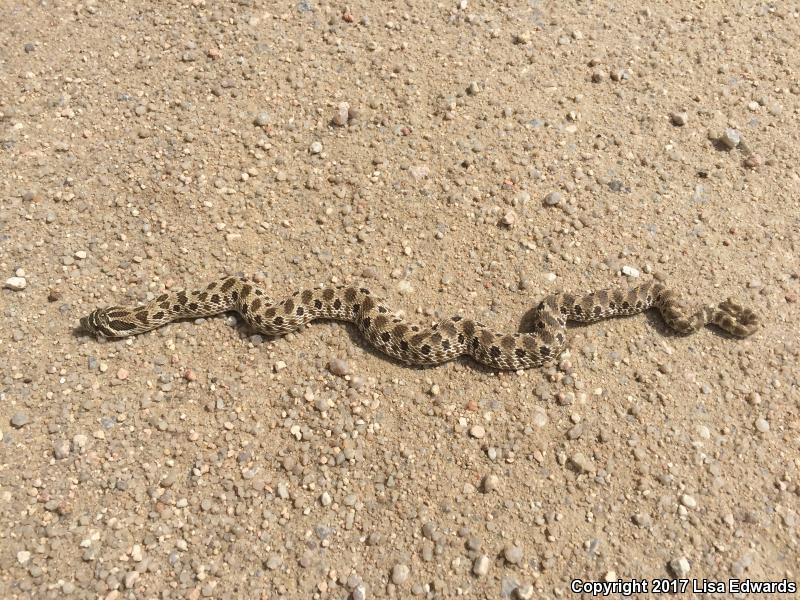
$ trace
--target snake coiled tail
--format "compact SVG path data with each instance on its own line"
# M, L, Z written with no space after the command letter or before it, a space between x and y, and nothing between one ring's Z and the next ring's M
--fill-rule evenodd
M354 323L371 345L404 363L411 365L435 365L466 354L494 369L515 370L537 367L558 356L566 342L566 321L587 322L639 313L651 308L658 309L667 325L678 334L690 334L711 323L736 337L748 337L759 328L757 314L729 299L717 305L707 305L695 311L689 311L673 292L660 283L650 282L625 290L621 289L604 290L580 296L564 293L547 296L534 311L532 332L522 333L499 333L476 321L459 315L427 325L409 323L406 319L395 316L383 301L372 295L368 289L346 286L299 290L286 299L273 302L262 288L244 278L225 277L197 290L164 293L148 304L140 307L113 306L96 310L80 320L81 328L90 333L109 338L125 337L149 331L177 319L204 317L235 310L254 330L269 335L280 335L296 330L316 319L331 319Z

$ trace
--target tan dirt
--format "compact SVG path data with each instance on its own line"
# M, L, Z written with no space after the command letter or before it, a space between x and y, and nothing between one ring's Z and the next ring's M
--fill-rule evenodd
M0 598L570 598L572 580L656 579L798 581L800 488L799 291L800 15L792 3L478 2L269 2L261 1L1 2L0 13L0 322ZM709 330L677 338L652 314L570 329L569 352L549 368L496 374L465 359L430 369L412 369L372 352L351 326L319 323L281 339L263 339L228 316L175 324L126 341L105 342L72 333L79 318L98 306L144 302L167 289L198 286L223 274L252 275L278 297L309 285L363 282L408 314L423 318L460 312L512 331L543 295L562 289L578 293L658 277L700 304L732 297L762 314L764 329L742 341Z

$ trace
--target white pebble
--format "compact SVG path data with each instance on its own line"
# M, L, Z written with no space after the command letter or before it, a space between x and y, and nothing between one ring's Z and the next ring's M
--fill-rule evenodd
M398 564L393 567L391 576L392 582L396 585L403 585L407 580L410 574L410 570L408 566L404 564Z
M684 494L681 497L680 501L682 505L688 508L696 508L697 502L692 495Z
M74 253L75 258L82 260L87 258L88 254L85 250L79 250Z
M19 551L17 554L17 559L20 564L24 565L29 561L31 557L31 553L29 551L25 551L23 550L24 551Z
M332 498L330 494L326 491L322 493L320 497L320 501L321 505L326 507L331 505L332 501Z
M762 433L766 433L770 430L770 426L768 421L763 418L758 418L755 422L755 426L758 431Z
M135 562L141 562L144 557L141 545L136 544L132 547L131 554L131 559Z
M534 587L530 584L522 584L515 589L515 597L520 600L531 600L534 596Z
M637 278L640 276L640 271L632 266L624 265L622 268L622 273L628 277Z
M323 151L323 146L321 142L317 141L314 141L310 146L310 150L311 154L319 154Z
M25 278L23 277L14 276L7 279L4 286L5 288L10 289L14 291L19 291L25 289L27 282Z
M491 492L498 489L500 484L499 476L493 474L489 474L484 477L482 485L484 492Z
M485 428L480 425L475 425L471 427L469 432L472 437L478 439L482 439L485 435Z
M473 564L472 573L479 577L482 577L488 574L489 569L490 565L490 559L485 555L479 555L475 560Z
M685 578L688 574L690 570L690 563L685 557L681 557L676 559L671 560L669 564L670 568L677 577L681 578Z
M741 142L741 135L737 130L729 128L725 130L719 141L727 148L732 149L738 147Z

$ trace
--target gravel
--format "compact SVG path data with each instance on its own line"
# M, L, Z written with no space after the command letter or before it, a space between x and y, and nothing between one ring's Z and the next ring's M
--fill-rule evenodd
M123 3L32 3L5 18L0 148L2 278L25 278L25 290L0 289L4 424L0 491L6 552L0 553L1 595L25 598L353 598L516 598L569 596L571 574L592 580L675 576L672 560L690 560L690 575L723 580L735 574L769 581L800 572L795 554L797 478L791 455L796 415L799 303L795 182L800 87L789 74L799 22L781 4L736 12L719 3L668 10L621 4L611 17L554 3L519 14L501 3L349 4L193 2L187 10L130 0ZM731 298L764 314L762 331L744 341L716 335L711 327L687 337L669 334L657 312L568 327L564 354L538 370L500 374L464 358L436 367L409 367L381 356L350 323L320 322L283 337L264 335L233 314L179 322L129 339L101 340L72 332L79 318L99 306L148 304L165 291L197 287L226 274L255 278L273 300L320 286L364 285L423 328L457 313L506 333L531 324L522 317L550 293L588 291L649 281L653 272L693 308ZM726 127L739 131L738 151L714 153Z

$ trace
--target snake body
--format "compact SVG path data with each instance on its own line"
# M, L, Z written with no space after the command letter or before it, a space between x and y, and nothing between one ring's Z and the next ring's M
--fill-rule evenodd
M756 331L760 323L754 312L729 300L690 311L666 286L652 281L629 289L610 289L579 296L561 292L543 299L533 313L533 331L522 333L498 333L480 322L458 315L426 325L409 323L406 319L397 316L367 289L349 286L297 290L290 297L276 302L270 299L265 290L245 278L224 277L200 289L163 293L148 304L138 307L113 306L96 310L80 320L82 329L98 336L116 338L131 336L157 328L177 319L204 317L235 310L254 330L269 335L280 335L296 330L317 319L330 319L354 323L363 335L374 347L408 365L435 365L466 355L494 369L515 370L536 367L556 358L566 344L566 321L591 322L612 317L631 315L656 307L668 326L678 334L690 334L711 323L734 336L747 337Z

